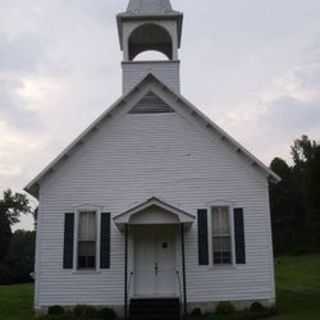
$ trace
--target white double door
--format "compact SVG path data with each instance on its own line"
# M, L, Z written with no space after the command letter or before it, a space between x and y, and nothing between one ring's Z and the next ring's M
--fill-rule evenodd
M163 225L157 226L152 225L148 226L140 226L136 228L134 240L135 247L134 254L134 292L135 296L148 297L169 297L177 295L176 262L176 226L172 225Z

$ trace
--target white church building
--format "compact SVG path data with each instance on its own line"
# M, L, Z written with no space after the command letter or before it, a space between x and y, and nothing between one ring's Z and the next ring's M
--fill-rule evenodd
M154 315L162 314L164 319L176 319L197 307L206 312L213 311L219 302L230 301L239 309L257 301L265 305L272 305L275 301L274 269L268 187L269 183L276 183L280 178L181 95L179 53L184 15L172 8L169 0L130 0L127 10L117 16L120 46L123 53L122 72L123 95L95 121L24 189L39 200L36 248L35 283L35 309L41 312L54 305L69 307L79 305L108 306L127 319L152 319ZM168 60L154 61L135 61L138 54L151 50L160 51ZM194 84L201 88L201 79Z

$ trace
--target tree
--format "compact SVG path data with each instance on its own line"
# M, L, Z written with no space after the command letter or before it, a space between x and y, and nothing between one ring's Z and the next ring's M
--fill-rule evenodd
M293 184L293 175L292 170L284 160L280 158L275 158L271 164L271 169L283 179L277 184L270 184L270 192L271 212L273 235L275 253L278 254L284 253L293 250L292 246L294 243L294 238L296 234L295 222L299 205L298 201L295 197L295 188Z
M304 135L299 139L297 139L291 149L293 158L295 164L294 169L296 177L299 183L301 195L303 197L304 205L304 218L303 225L307 233L308 246L312 248L320 248L320 199L319 201L320 193L320 146L315 140L310 140L308 136Z
M9 247L12 234L9 222L8 221L5 217L5 216L1 214L1 210L0 212L0 262L3 260L7 253Z
M12 237L7 256L4 261L9 268L11 275L7 281L7 282L12 283L23 283L31 281L30 273L34 271L35 239L35 232L31 231L17 230Z
M31 231L17 230L12 236L10 244L7 255L0 265L0 285L6 285L18 283L24 283L32 281L30 273L34 271L35 238L35 232Z
M0 200L0 211L1 215L4 215L9 222L10 226L11 226L21 221L19 219L21 215L21 214L25 214L33 212L32 211L29 200L26 196L26 195L19 193L14 193L9 189L5 191L4 191L2 200Z
M274 234L274 246L277 253L287 253L291 251L312 251L320 249L320 146L315 140L310 140L308 136L304 135L299 139L295 140L291 150L293 165L289 166L285 161L279 158L275 158L271 164L271 169L281 176L282 180L279 184L270 186L270 192L272 223Z
M19 222L21 214L31 213L32 210L28 198L23 194L18 193L14 193L9 189L3 192L3 199L0 199L0 261L2 261L7 254L10 243L12 237L11 226Z
M307 163L313 159L315 155L317 147L318 147L316 141L311 141L307 135L303 135L300 139L295 139L294 144L291 148L291 152L293 159L294 162L296 166L301 166Z

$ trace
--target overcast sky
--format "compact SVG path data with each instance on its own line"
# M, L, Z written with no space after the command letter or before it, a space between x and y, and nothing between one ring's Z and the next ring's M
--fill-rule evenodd
M314 140L320 137L320 0L314 0L198 0L172 0L173 7L185 13L182 47L180 51L181 64L182 93L211 118L268 165L276 155L288 159L290 154L289 146L295 138L308 133ZM19 191L70 142L113 102L121 95L121 57L116 30L115 15L126 8L127 0L0 0L0 190L9 187ZM24 218L19 228L32 228L32 218Z

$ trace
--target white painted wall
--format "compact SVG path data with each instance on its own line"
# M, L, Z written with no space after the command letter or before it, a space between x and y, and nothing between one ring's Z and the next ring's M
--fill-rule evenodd
M244 208L247 264L240 266L218 267L198 266L197 222L186 234L186 261L188 301L192 303L227 300L241 300L274 299L273 264L267 179L259 169L250 165L249 161L212 133L204 126L200 125L200 120L192 116L189 109L181 106L167 92L153 84L145 87L133 94L130 101L101 126L73 155L42 181L40 191L40 202L38 232L38 276L36 308L56 304L65 305L86 304L118 306L123 304L124 271L124 238L113 223L111 240L112 252L110 270L101 270L95 273L80 273L62 269L64 222L64 213L72 211L79 206L91 204L115 216L153 196L157 197L176 207L196 215L197 209L206 207L216 201L227 201ZM170 114L128 115L127 111L151 89L178 112Z

